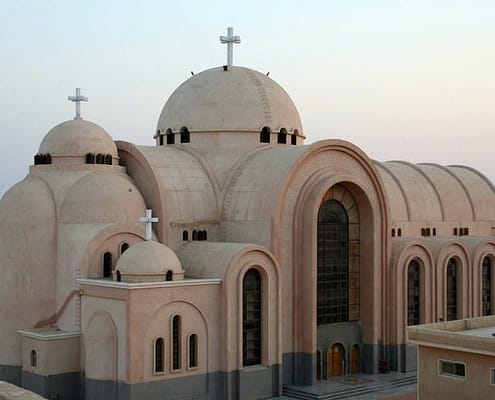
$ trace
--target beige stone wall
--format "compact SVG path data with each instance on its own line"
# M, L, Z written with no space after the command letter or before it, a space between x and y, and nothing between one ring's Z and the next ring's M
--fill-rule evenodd
M478 399L491 399L495 397L495 385L490 385L490 368L495 368L495 357L458 351L438 349L425 346L419 346L418 381L418 398L422 400L455 400ZM466 379L453 378L439 375L438 364L439 359L465 363Z

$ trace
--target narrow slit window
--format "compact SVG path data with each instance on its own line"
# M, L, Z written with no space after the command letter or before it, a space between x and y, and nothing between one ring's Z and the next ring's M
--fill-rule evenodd
M191 334L189 338L189 368L196 368L198 365L198 356L197 339L197 335L195 334Z

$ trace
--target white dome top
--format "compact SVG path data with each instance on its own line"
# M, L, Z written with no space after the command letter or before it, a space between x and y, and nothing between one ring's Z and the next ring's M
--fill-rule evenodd
M113 158L118 156L116 146L111 136L100 126L91 122L79 118L70 120L57 125L46 134L39 147L39 153L44 154L48 153L52 156L56 156L60 157L67 156L84 156L88 153L94 153L111 154Z
M175 253L168 247L158 242L149 240L137 243L124 252L118 260L115 269L127 278L122 280L134 282L146 281L153 277L159 276L165 280L165 276L168 271L172 271L172 273L178 274L182 273L182 269L181 264Z
M268 76L247 68L231 66L226 70L222 67L213 68L202 72L195 75L180 85L170 97L162 110L158 123L157 129L164 133L169 129L177 133L181 127L187 127L190 132L252 131L259 133L264 126L270 127L272 131L277 131L284 127L290 133L297 129L299 135L303 135L301 122L297 109L286 91Z

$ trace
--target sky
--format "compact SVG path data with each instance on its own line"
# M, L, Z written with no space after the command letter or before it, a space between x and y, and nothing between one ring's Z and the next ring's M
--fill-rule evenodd
M231 25L242 43L234 46L234 63L267 73L288 92L299 110L308 144L326 138L344 139L358 145L371 159L470 165L495 181L495 58L495 0L481 0L327 0L171 1L85 0L0 0L0 136L1 142L0 173L0 196L27 174L44 136L53 126L74 117L74 105L66 99L78 86L90 102L82 104L82 117L103 126L115 140L125 140L144 145L154 145L153 136L161 109L172 92L192 74L226 63L226 49L218 40Z

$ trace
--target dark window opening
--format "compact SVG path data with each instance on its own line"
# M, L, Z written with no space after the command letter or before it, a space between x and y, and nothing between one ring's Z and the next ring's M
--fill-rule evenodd
M453 228L453 235L456 236L457 236L457 228Z
M170 270L168 270L166 274L166 281L172 281L173 279L173 272Z
M106 278L111 277L112 273L112 254L109 252L105 252L103 258L103 277Z
M420 322L420 267L417 261L413 259L410 263L408 267L408 275L407 298L408 303L407 305L408 309L407 322L408 325L418 325Z
M85 160L86 164L94 164L95 160L95 156L94 153L87 153L85 157Z
M395 230L393 227L391 231L391 236L394 237L395 237Z
M180 137L181 143L190 143L190 133L187 127L182 127L180 130Z
M436 236L436 228L433 228L432 232L433 230L433 236Z
M397 236L400 237L401 237L402 232L400 227L397 231Z
M35 350L31 350L30 355L30 361L31 367L36 367L37 365L37 354Z
M446 298L447 306L447 321L456 320L458 316L458 295L457 291L458 283L458 278L457 263L455 259L451 258L448 263L447 270L447 300Z
M181 362L180 358L181 346L180 340L181 336L181 323L180 316L175 315L172 320L172 367L175 371L181 368Z
M162 338L158 338L155 342L155 350L154 354L155 358L154 363L154 369L155 373L159 373L164 372L164 342Z
M120 247L120 254L122 254L129 248L129 244L127 242L123 242Z
M260 142L263 143L270 143L271 134L271 130L269 127L265 126L266 127L263 127L260 133Z
M121 273L118 269L116 272L116 276L117 282L121 282Z
M287 131L285 128L281 128L279 134L278 132L278 137L277 142L280 144L286 144L287 142Z
M492 315L492 261L490 257L484 257L482 264L482 290L481 294L482 298L482 316Z
M192 334L189 338L189 368L194 368L198 366L198 357L197 340L197 336L196 334Z
M175 135L170 128L166 130L166 134L167 144L175 144Z
M291 136L291 145L297 145L297 136L295 132L297 132L296 130Z
M113 158L111 154L107 154L106 156L105 154L105 164L110 165L112 165L112 158Z
M426 231L425 228L421 228L421 236L425 236L426 235Z
M182 234L182 237L183 241L188 241L189 239L189 232L186 230L184 230Z
M163 135L160 135L159 138L159 145L162 146L163 146L164 142L164 138Z
M318 214L317 237L317 324L322 325L331 323L348 321L349 315L349 244L348 235L349 229L348 216L346 210L342 204L334 199L321 204Z
M262 307L261 278L260 273L255 269L251 268L246 273L243 279L243 366L256 365L261 363L262 327Z
M198 231L194 230L193 229L192 238L193 241L198 240Z
M34 165L46 165L51 164L51 156L48 152L47 154L36 154L34 157Z

